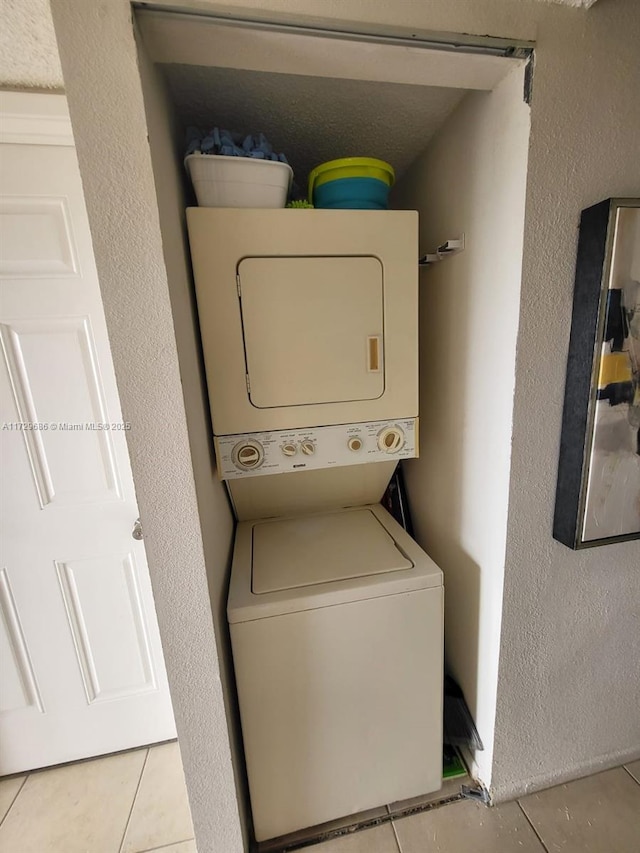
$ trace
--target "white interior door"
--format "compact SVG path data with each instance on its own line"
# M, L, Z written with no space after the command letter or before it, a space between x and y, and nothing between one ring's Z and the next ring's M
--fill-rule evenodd
M131 537L138 512L108 340L79 172L63 96L2 95L2 141L0 148L0 334L3 356L0 360L2 483L1 489L2 549L0 564L0 649L3 687L0 696L0 773L10 773L115 751L175 737L175 729L143 542ZM21 114L7 117L7 108Z

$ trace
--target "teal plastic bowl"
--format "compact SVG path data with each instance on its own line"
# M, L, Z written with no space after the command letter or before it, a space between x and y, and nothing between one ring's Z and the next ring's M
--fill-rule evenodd
M345 209L388 209L389 185L383 181L373 178L355 178L351 177L333 180L316 187L313 194L313 203L316 208Z

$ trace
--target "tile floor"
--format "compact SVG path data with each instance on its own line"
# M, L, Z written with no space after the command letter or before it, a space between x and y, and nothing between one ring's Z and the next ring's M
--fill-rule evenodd
M196 849L178 744L169 743L152 747L0 780L0 852L5 853L137 853L160 850L164 853L196 853Z
M196 853L178 746L174 743L0 780L0 851L10 853ZM304 849L314 853L638 853L640 849L640 761L488 809L467 799L405 817L394 813L408 803L377 810L372 819L387 818L387 822ZM453 793L450 782L445 793Z
M316 853L640 853L640 760L632 764L610 770L492 808L467 800L459 800L440 807L406 817L397 817L388 823L329 841L307 849Z

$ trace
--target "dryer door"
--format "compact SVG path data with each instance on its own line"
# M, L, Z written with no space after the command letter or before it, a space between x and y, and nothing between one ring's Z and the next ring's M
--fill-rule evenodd
M238 266L243 333L247 365L248 391L252 405L260 409L378 399L384 392L383 278L381 261L375 257L320 257L245 257Z

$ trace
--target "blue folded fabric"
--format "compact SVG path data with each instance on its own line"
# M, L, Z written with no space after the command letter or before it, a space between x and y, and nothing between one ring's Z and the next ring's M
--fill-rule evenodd
M186 155L198 152L205 154L246 157L269 160L289 164L286 156L282 153L277 154L262 132L257 137L250 134L246 135L216 127L207 132L196 126L189 126L186 132Z

